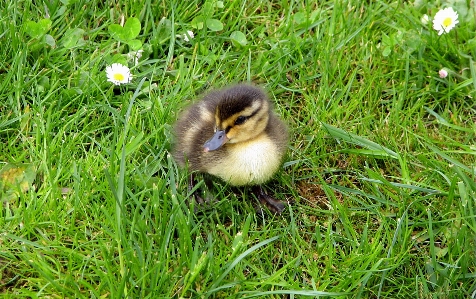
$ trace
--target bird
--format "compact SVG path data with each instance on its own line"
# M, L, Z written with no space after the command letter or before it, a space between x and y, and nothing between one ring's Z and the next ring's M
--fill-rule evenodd
M262 185L270 180L279 169L282 164L289 142L288 127L276 114L268 97L264 90L258 86L246 83L240 83L228 87L211 91L204 95L201 100L191 105L181 113L173 128L175 139L173 143L172 155L179 166L188 169L191 173L189 181L189 191L193 190L195 185L194 172L209 174L218 178L232 186L251 186L253 192L262 204L266 205L272 212L279 214L285 209L285 203L276 199L269 195L263 190ZM195 200L203 204L203 199L195 192Z

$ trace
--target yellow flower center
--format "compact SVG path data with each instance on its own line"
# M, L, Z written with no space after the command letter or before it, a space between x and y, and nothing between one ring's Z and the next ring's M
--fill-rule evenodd
M125 78L123 74L119 73L115 73L113 76L113 78L117 81L121 82L124 81Z
M452 19L449 17L448 17L444 19L442 23L445 27L447 27L451 25L452 23Z

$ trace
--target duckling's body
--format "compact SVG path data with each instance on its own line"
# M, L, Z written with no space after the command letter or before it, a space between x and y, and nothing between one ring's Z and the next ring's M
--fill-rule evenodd
M178 164L192 171L198 171L211 174L234 186L252 185L258 186L268 181L280 167L288 142L288 134L286 125L272 112L270 102L261 89L250 85L241 84L229 88L212 92L207 95L199 102L193 105L181 115L175 126L176 139L173 154ZM265 194L259 189L259 196L264 195L277 203L273 199ZM282 211L279 207L277 213Z
M262 184L268 181L278 169L281 163L281 159L280 150L274 142L266 134L262 134L251 141L242 142L238 144L229 144L224 152L223 159L218 163L214 163L208 166L205 171L220 178L234 186L253 185L257 185Z

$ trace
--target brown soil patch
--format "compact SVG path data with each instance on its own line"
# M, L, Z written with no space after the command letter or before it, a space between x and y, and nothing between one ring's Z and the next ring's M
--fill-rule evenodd
M300 196L304 198L314 207L318 207L322 209L329 209L331 205L329 200L327 196L324 191L319 184L304 181L300 181L297 185L297 190Z

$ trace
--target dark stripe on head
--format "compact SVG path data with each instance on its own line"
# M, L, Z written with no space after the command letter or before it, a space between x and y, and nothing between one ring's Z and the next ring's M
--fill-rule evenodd
M261 101L266 99L265 95L259 88L251 86L245 85L238 85L222 91L222 95L223 99L217 108L218 116L222 121L242 111L251 106L256 100ZM257 113L257 111L254 111L253 114Z

